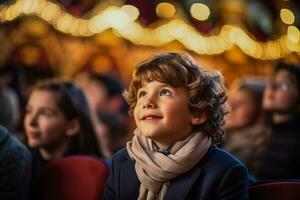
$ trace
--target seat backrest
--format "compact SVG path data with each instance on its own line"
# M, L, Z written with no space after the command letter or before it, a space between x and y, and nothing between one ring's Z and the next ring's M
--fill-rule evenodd
M38 173L34 183L34 198L42 200L97 200L102 199L105 183L109 172L108 168L103 161L91 157L85 156L72 156L56 160L42 167Z
M283 180L281 181L273 181L258 183L253 185L249 187L250 200L286 200L300 200L300 180Z

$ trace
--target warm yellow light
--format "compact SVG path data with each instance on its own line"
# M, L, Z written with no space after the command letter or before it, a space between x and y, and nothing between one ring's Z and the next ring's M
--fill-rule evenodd
M60 7L55 4L51 3L46 4L43 8L42 8L40 16L41 16L41 18L47 21L53 20L53 19L57 18L57 17L60 13Z
M245 39L243 30L237 27L234 27L230 29L229 38L232 43L239 44L243 45L243 43Z
M161 26L157 29L155 31L155 35L158 40L158 43L162 44L166 43L171 42L173 38L171 34L170 34L168 30L168 26L167 25L163 25Z
M21 12L25 12L23 13L28 14L35 12L39 6L40 2L41 1L35 0L37 1L27 0L19 0L16 5L18 10Z
M59 18L57 22L57 28L63 32L67 33L70 32L71 26L73 26L74 19L71 15L67 14L65 14Z
M266 55L267 55L266 57L270 59L278 59L280 57L281 53L280 46L275 42L271 41L267 43L266 46Z
M290 41L294 43L298 43L300 38L300 33L297 27L293 26L289 26L287 30L287 36Z
M96 16L95 16L88 21L88 26L90 31L94 33L98 33L108 28L108 25L104 23L102 15L98 15Z
M207 20L210 14L210 10L207 5L200 3L194 3L190 8L190 12L193 18L198 19L196 20L202 21Z
M198 38L197 36L193 35L189 36L191 37L187 37L182 40L183 43L185 47L186 47L194 51L199 52L199 51L203 53L204 53L203 50L203 41Z
M20 12L19 11L16 7L16 6L13 5L9 7L5 10L3 17L4 15L5 20L11 21L12 20L19 16Z
M183 21L179 20L173 20L172 22L168 24L168 30L171 35L177 39L183 38L188 36L186 35L190 34L189 33L186 28L186 26L185 26Z
M175 15L176 11L176 9L174 5L170 3L166 2L161 2L163 3L159 3L156 7L156 12L157 16L161 17L162 18L171 18Z
M135 21L138 17L140 13L138 9L139 8L134 7L136 6L129 5L125 5L121 7L121 10L125 12L128 16L131 21Z
M68 32L75 36L79 36L80 35L78 30L79 30L80 19L76 18L75 17L72 21L72 25L70 26L69 27Z
M112 7L108 8L98 15L95 16L89 20L88 25L89 28L91 32L95 33L99 33L109 28L123 29L128 27L132 21L133 19L124 11L123 10L116 7Z
M117 28L117 29L126 27L130 22L130 20L127 14L123 11L119 9L112 7L111 8L104 11L103 15L103 19L104 23L108 24L110 27Z
M262 54L262 47L259 43L255 43L256 46L255 51L253 55L253 57L259 59L257 58L261 58Z
M220 35L221 38L227 42L230 43L231 39L230 38L231 36L230 35L232 28L232 26L228 25L224 25L221 30Z
M300 54L300 45L299 45L296 43L291 42L289 38L286 36L284 37L283 38L284 42L283 42L287 48L289 52L299 52Z
M283 8L285 9L281 9L280 11L280 15L281 19L285 24L289 24L289 25L294 23L295 19L294 13L291 10L287 9Z
M78 29L77 31L78 35L85 36L85 35L89 35L88 23L87 20L84 20L80 19L79 22Z

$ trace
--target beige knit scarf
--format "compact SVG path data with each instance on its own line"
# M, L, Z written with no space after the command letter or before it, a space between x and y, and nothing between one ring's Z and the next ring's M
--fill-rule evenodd
M136 161L135 164L135 168L138 178L141 182L138 200L163 200L167 191L170 181L179 175L188 171L198 163L211 145L211 139L200 132L194 132L186 138L173 144L169 155L165 155L161 153L152 151L150 149L149 140L145 137L137 130L135 130L133 139L127 143L127 150L131 158Z

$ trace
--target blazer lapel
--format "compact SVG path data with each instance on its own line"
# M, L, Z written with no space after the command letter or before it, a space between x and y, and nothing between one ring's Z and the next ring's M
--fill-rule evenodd
M128 159L128 160L122 163L120 167L120 183L119 187L120 195L119 199L137 199L139 190L140 183L136 174L135 169L135 162L131 161L133 160Z
M191 189L194 183L200 175L201 171L200 167L197 164L193 169L186 173L179 176L173 181L171 183L167 191L165 199L168 200L181 200L185 199L187 195Z

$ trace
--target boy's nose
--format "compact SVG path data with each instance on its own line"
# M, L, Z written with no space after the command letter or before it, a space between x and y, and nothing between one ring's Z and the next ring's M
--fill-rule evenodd
M143 109L151 109L156 108L156 104L152 102L148 101L149 102L145 102L144 106L143 104Z

